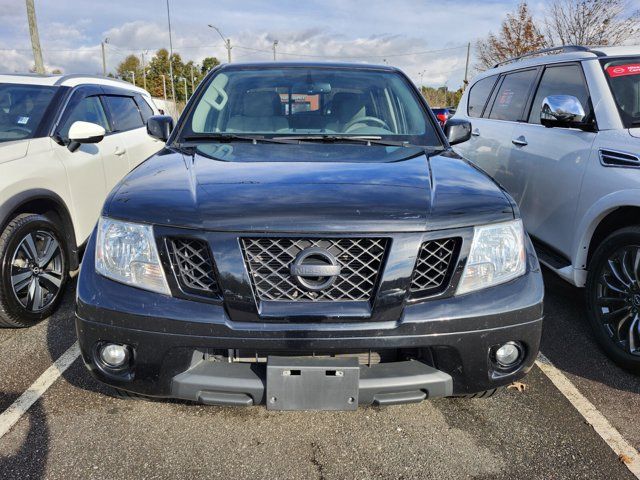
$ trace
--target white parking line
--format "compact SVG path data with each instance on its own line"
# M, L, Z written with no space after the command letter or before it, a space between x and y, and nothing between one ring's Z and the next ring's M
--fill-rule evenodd
M618 431L576 387L544 354L540 353L535 363L566 398L616 454L622 459L629 470L634 474L636 478L640 479L640 453L626 441ZM6 410L0 416L0 439L4 436L20 419L29 409L73 363L80 355L78 343L76 342L60 357Z
M79 347L76 341L71 347L48 368L11 406L0 415L0 439L4 436L20 419L29 409L69 367L78 357L80 353Z
M640 455L636 449L625 440L619 432L597 409L585 396L580 393L575 385L557 368L553 364L547 357L540 353L536 364L558 389L570 402L583 417L594 429L624 463L630 471L634 474L636 478L640 479Z

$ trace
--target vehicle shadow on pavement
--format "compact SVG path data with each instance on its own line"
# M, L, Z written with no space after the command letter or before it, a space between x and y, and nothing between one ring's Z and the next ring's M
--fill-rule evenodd
M10 442L18 436L22 441L19 446L7 445L0 457L0 478L26 478L23 472L29 472L29 478L45 478L45 474L50 443L50 436L45 413L40 399L29 410L25 415L28 420L28 430L22 434L23 422L14 427L11 432L0 440L0 442ZM20 394L15 394L16 399Z
M545 316L542 339L541 350L557 367L566 372L592 381L604 384L617 390L640 393L640 376L635 375L619 367L604 354L597 343L591 329L587 316L583 290L572 286L548 270L543 268L545 287Z

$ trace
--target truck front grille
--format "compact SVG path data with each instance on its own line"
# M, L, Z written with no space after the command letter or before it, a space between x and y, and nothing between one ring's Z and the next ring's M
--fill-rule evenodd
M220 295L219 285L216 278L213 260L208 245L204 240L188 238L167 238L166 243L168 254L171 261L173 272L176 280L181 289L187 294L202 295L212 297L216 297Z
M421 296L434 295L442 292L447 288L451 275L457 259L460 242L460 238L449 238L428 241L422 244L413 274L410 290L412 296Z
M262 238L241 238L242 248L254 290L261 301L369 301L374 294L387 246L387 239L379 238L310 238L262 237ZM317 247L330 253L339 263L341 271L331 286L319 291L309 291L298 285L290 272L291 265L301 251L312 247Z

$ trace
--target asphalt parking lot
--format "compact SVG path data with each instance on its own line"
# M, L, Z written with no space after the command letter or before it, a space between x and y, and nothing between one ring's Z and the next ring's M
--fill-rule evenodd
M125 401L108 396L108 390L92 380L78 358L0 441L0 478L315 478L617 478L635 478L621 460L537 366L525 379L526 391L508 390L489 400L442 399L411 405L381 408L360 408L356 413L342 412L268 412L262 406L245 409L209 407L173 402ZM607 419L636 450L640 447L640 424L636 418L640 407L640 379L617 368L597 348L585 322L581 293L546 272L546 316L542 351ZM71 287L60 310L52 319L29 330L0 330L0 412L7 410L75 341L73 314L73 291Z

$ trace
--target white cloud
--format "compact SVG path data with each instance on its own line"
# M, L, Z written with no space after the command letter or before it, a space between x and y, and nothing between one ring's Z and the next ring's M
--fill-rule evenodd
M233 42L233 61L271 60L273 39L278 39L279 60L328 60L379 63L386 62L400 67L416 81L423 80L425 84L459 86L464 78L465 47L429 53L408 55L414 53L458 47L485 35L489 29L497 30L502 16L517 0L466 1L460 0L419 1L323 0L264 2L256 0L219 0L214 9L207 0L172 0L173 48L185 59L199 60L212 55L226 61L226 51L217 33L206 26L215 22ZM60 67L66 72L99 73L102 69L100 41L108 36L107 63L111 72L126 55L169 46L164 1L159 8L157 0L139 0L135 2L112 0L107 4L74 0L37 3L41 37L46 65L50 68ZM16 50L0 50L0 62L3 70L27 70L33 63L24 16L24 2L15 0L0 0L0 21L9 26L0 33L0 43ZM14 8L2 9L6 3Z

